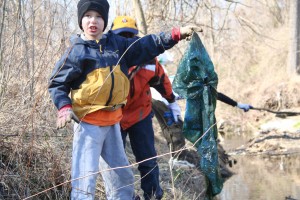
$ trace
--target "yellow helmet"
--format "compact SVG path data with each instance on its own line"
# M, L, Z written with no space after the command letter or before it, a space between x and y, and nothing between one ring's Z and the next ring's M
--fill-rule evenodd
M118 34L124 32L129 32L135 34L133 35L137 35L138 33L138 31L135 19L131 18L133 17L125 16L117 16L114 20L112 25L111 27L111 31L112 29L113 33Z

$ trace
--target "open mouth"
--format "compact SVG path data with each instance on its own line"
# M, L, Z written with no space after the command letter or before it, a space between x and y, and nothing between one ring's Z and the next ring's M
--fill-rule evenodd
M97 27L95 26L91 26L88 28L92 31L96 31L97 29Z

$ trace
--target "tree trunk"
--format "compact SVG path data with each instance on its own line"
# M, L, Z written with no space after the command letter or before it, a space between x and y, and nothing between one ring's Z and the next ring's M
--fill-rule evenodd
M295 73L300 74L300 2L297 0L291 0L290 3L290 19L291 35L290 56L290 60L289 67L288 71L291 73Z
M147 33L147 28L145 19L144 14L140 0L132 0L134 7L136 20L140 35L146 35Z

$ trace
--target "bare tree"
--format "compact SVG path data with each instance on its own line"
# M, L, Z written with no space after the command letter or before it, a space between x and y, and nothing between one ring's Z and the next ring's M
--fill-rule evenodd
M145 19L143 10L142 5L140 1L141 0L132 0L132 2L134 6L135 14L137 22L137 25L139 29L139 31L142 35L146 35L147 33L147 27Z
M290 48L290 58L288 66L289 67L288 71L294 73L300 74L300 2L297 0L291 0L290 3L290 27L291 31Z

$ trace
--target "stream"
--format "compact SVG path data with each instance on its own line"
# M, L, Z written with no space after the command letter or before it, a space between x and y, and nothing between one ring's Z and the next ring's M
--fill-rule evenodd
M223 189L219 197L220 200L300 200L300 151L298 154L279 156L267 156L258 155L254 156L240 155L231 156L238 161L231 169L235 174L230 179L225 182ZM249 139L239 136L231 136L231 138L225 138L222 145L227 152L229 152L245 143Z

